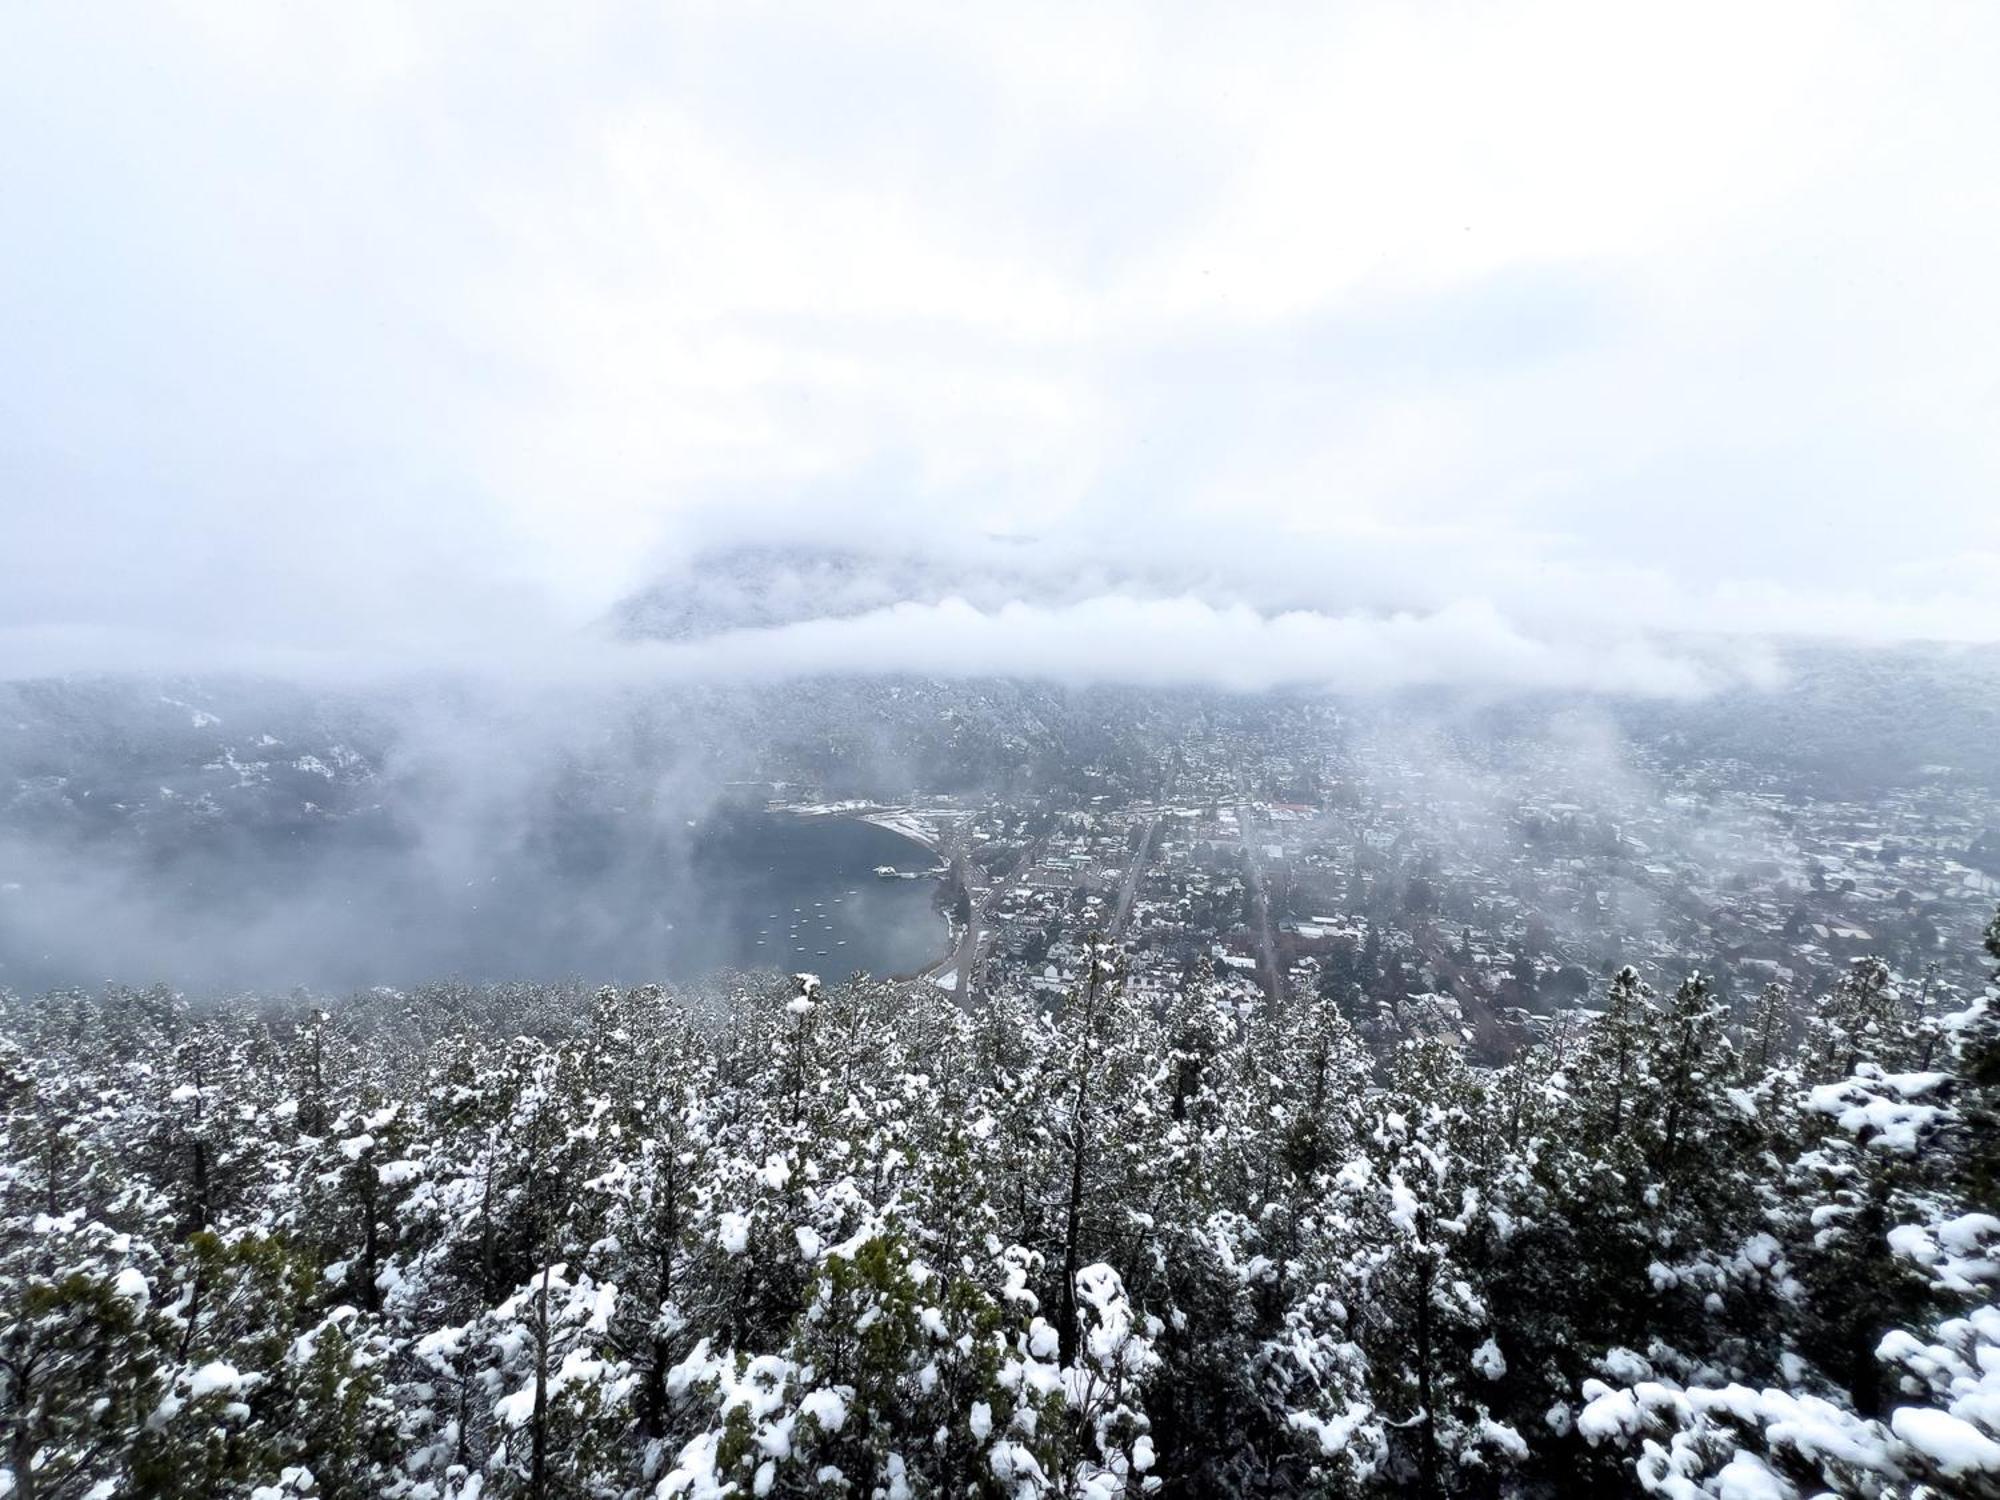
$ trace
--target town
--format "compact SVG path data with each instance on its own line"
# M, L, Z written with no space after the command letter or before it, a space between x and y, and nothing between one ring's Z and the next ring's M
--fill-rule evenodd
M1040 795L913 794L898 804L772 802L776 809L865 817L939 852L951 948L925 976L969 1006L998 993L1053 1009L1080 978L1089 941L1105 937L1127 953L1129 987L1161 1004L1204 964L1243 1010L1313 992L1331 999L1378 1050L1416 1036L1440 1038L1482 1062L1500 1062L1528 1041L1587 1018L1611 971L1629 962L1656 984L1674 984L1693 961L1728 1001L1745 1010L1772 986L1796 1000L1828 988L1856 957L1879 956L1914 983L1917 1010L1940 1013L1981 979L1974 940L2000 891L1999 809L1990 793L1944 767L1862 802L1832 797L1734 759L1670 763L1628 739L1615 748L1544 740L1497 766L1488 746L1357 733L1335 706L1295 704L1277 734L1226 729L1184 740L1147 766L1081 765L1067 785Z

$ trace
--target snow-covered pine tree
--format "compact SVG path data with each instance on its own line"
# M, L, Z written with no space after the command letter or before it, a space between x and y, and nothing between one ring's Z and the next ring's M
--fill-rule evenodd
M1130 1202L1127 1179L1141 1166L1135 1132L1122 1128L1128 1110L1144 1103L1152 1021L1126 995L1121 955L1109 945L1094 941L1085 946L1085 974L1066 1000L1048 1058L1056 1079L1047 1101L1053 1115L1047 1124L1054 1152L1050 1268L1055 1277L1053 1305L1061 1364L1073 1364L1081 1335L1077 1275L1094 1258L1129 1240L1132 1227L1120 1205Z
M1520 1434L1490 1413L1486 1385L1505 1370L1483 1284L1495 1227L1485 1209L1497 1142L1487 1127L1491 1104L1455 1049L1434 1040L1419 1040L1399 1048L1389 1091L1377 1106L1358 1155L1340 1170L1338 1187L1352 1245L1345 1279L1365 1311L1358 1332L1391 1446L1386 1475L1422 1497L1443 1496L1480 1473L1509 1466L1529 1452Z

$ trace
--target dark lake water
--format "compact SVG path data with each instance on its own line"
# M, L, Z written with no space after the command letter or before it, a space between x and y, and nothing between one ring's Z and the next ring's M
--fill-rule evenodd
M99 853L0 871L0 985L25 994L61 985L167 983L194 991L344 989L457 975L470 980L581 978L593 982L687 981L726 967L811 970L834 982L861 970L884 976L923 968L946 951L946 926L934 907L935 880L880 880L875 866L926 871L937 859L916 843L866 823L738 811L664 828L618 817L554 818L536 827L397 844L273 843L238 836L210 849L182 848L148 861Z
M934 904L935 880L883 880L873 872L882 864L913 872L936 866L936 856L914 842L870 824L846 820L762 816L735 824L726 835L699 840L690 863L696 913L693 933L661 943L662 960L683 972L703 972L726 966L811 970L833 980L860 970L879 975L906 973L936 960L948 945L945 925Z

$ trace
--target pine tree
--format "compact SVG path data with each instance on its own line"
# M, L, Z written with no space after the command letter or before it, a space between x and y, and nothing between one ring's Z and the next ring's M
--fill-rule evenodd
M1481 1210L1492 1142L1483 1125L1489 1110L1481 1088L1453 1049L1428 1039L1400 1047L1389 1092L1357 1158L1341 1172L1342 1201L1353 1227L1347 1280L1369 1292L1369 1317L1359 1339L1369 1358L1376 1402L1393 1437L1387 1475L1421 1497L1449 1494L1454 1475L1509 1462L1526 1448L1518 1434L1490 1416L1476 1352L1491 1338L1491 1315L1479 1286L1489 1224Z
M1760 993L1746 1025L1741 1051L1744 1081L1755 1084L1774 1068L1787 1050L1793 1009L1790 994L1784 985L1772 980Z
M1590 1029L1577 1070L1578 1089L1590 1127L1607 1143L1622 1140L1630 1127L1635 1093L1642 1087L1641 1071L1645 1063L1646 1045L1657 1011L1652 990L1629 965L1616 972L1607 991L1605 1010Z
M132 1259L133 1246L101 1225L65 1222L40 1228L33 1246L13 1245L0 1264L0 1428L5 1432L4 1477L19 1500L64 1500L91 1493L117 1493L133 1483L135 1457L149 1420L172 1391L172 1326L153 1304L150 1278Z
M603 1080L613 1087L614 1110L606 1125L618 1133L621 1152L609 1170L586 1183L586 1191L600 1199L604 1238L613 1248L605 1258L605 1276L621 1289L609 1327L612 1344L636 1373L635 1411L639 1434L647 1443L661 1440L668 1430L667 1377L697 1337L721 1322L717 1248L700 1230L719 1167L719 1088L714 1062L685 1014L650 1002L646 1014L621 1027L628 1077Z
M580 1274L573 1277L564 1263L546 1263L535 1277L468 1329L465 1339L486 1363L489 1387L502 1392L492 1406L501 1436L485 1466L490 1493L536 1500L575 1500L618 1493L622 1467L617 1448L628 1427L633 1378L627 1365L607 1357L608 1333L618 1289Z
M1915 1060L1915 1019L1903 1004L1891 971L1878 957L1857 958L1808 1022L1806 1050L1812 1079L1822 1081L1848 1077L1864 1059L1893 1072Z
M1049 1124L1056 1149L1058 1215L1053 1228L1058 1357L1066 1367L1075 1361L1080 1337L1077 1276L1092 1255L1118 1238L1114 1209L1120 1198L1119 1178L1132 1165L1119 1154L1117 1117L1146 1073L1144 1029L1151 1023L1126 999L1121 955L1107 945L1093 942L1086 947L1086 975L1066 1003L1052 1051L1058 1082L1049 1103L1057 1113Z

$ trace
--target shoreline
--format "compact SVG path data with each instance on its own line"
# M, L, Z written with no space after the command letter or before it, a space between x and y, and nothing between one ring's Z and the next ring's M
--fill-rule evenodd
M856 800L831 803L798 805L778 803L767 806L766 812L783 814L806 820L841 819L866 823L884 829L920 846L934 856L942 853L939 840L927 830L910 809Z

